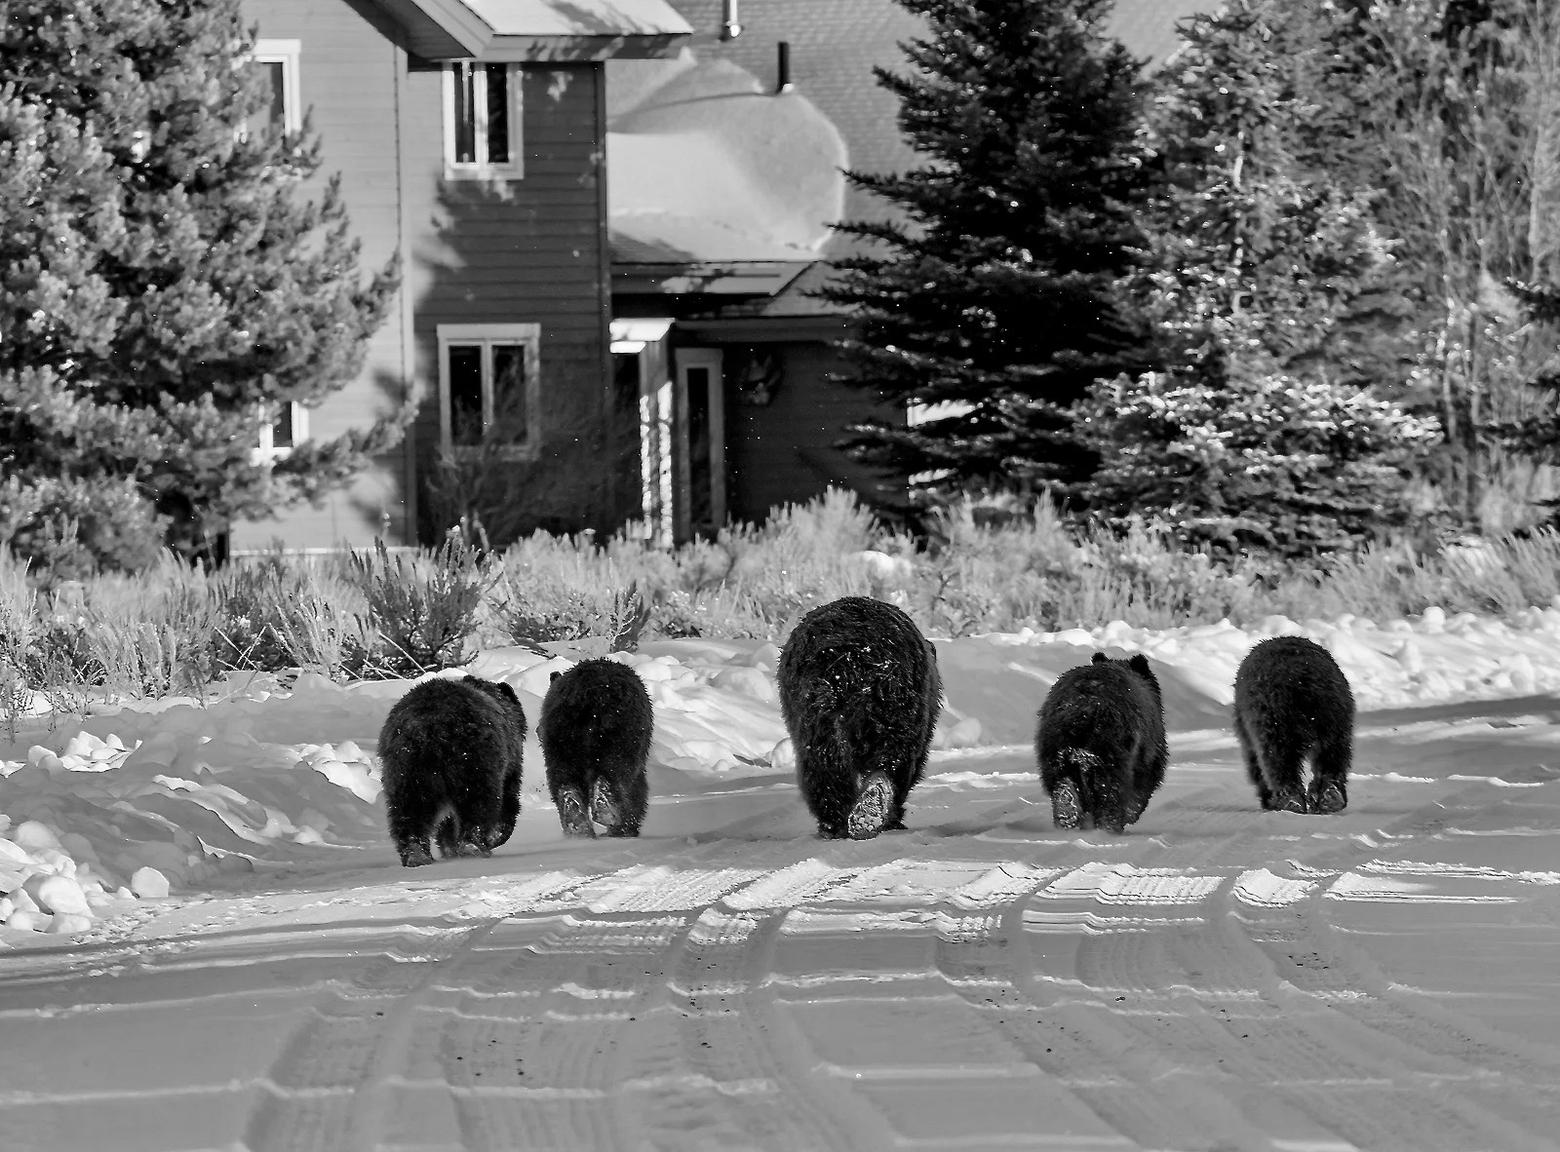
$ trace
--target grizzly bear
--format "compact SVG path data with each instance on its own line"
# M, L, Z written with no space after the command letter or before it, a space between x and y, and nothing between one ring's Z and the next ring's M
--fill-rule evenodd
M1078 829L1085 819L1118 835L1138 819L1164 778L1168 756L1160 686L1145 656L1140 653L1121 661L1096 651L1090 663L1063 671L1049 690L1037 715L1036 754L1043 787L1051 799L1054 825L1062 829Z
M653 728L653 706L643 680L631 667L608 658L585 659L563 673L554 672L542 708L537 734L545 757L548 785L565 835L595 837L595 824L603 825L611 836L638 836L648 805L647 765Z
M795 750L799 789L824 838L867 839L886 829L902 829L906 798L923 774L941 704L942 688L934 649L907 614L892 605L868 597L845 597L812 609L796 624L780 655L776 677L783 718Z
M380 732L379 748L389 832L405 867L431 864L430 837L436 838L441 856L487 855L510 838L519 812L523 746L528 726L522 705L510 685L469 676L461 678L435 678L416 684L392 707Z
M1355 705L1349 682L1330 652L1312 640L1298 636L1280 636L1262 640L1249 651L1238 668L1234 686L1234 729L1262 809L1330 814L1342 811L1347 806L1347 778L1351 767ZM1308 787L1301 778L1307 760L1313 769Z

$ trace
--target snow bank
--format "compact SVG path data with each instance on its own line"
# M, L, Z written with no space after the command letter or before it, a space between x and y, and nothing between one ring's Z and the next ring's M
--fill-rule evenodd
M339 685L307 673L287 688L270 675L234 676L203 702L185 699L127 703L97 711L83 723L51 728L49 716L23 717L16 742L0 745L0 943L23 932L80 933L136 902L222 882L224 876L316 857L339 858L384 845L375 744L384 716L412 681ZM1336 654L1365 710L1560 691L1560 606L1525 612L1508 622L1430 610L1420 619L1380 625L1357 619L1299 623L1276 616L1247 631L1226 622L1155 631L1113 623L1091 630L993 635L937 642L947 704L935 741L941 750L1032 741L1035 710L1056 676L1100 648L1147 653L1159 671L1171 734L1225 726L1235 668L1252 643L1269 635L1303 632ZM714 790L735 779L787 779L794 761L779 714L774 678L779 649L767 642L691 640L649 642L637 653L617 655L645 678L656 709L651 788L658 797ZM532 722L523 802L528 809L548 804L535 726L551 672L571 664L571 648L552 644L550 657L516 647L483 652L468 670L515 686ZM1253 902L1271 899L1253 879Z

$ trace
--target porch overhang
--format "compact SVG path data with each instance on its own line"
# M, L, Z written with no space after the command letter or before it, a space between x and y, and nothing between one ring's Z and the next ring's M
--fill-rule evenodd
M407 51L425 60L477 59L493 62L579 62L621 58L652 58L673 55L693 30L666 0L373 0L405 30Z
M812 261L698 261L667 263L632 263L614 262L611 269L611 287L614 294L666 295L772 296L778 294L809 266Z
M699 342L718 345L731 343L750 344L808 341L826 343L848 337L857 322L848 314L768 317L730 316L679 320L678 331Z

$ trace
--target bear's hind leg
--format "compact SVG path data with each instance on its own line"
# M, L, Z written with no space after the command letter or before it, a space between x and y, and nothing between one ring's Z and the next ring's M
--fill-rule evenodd
M593 783L591 799L592 819L607 828L607 834L616 837L632 837L638 835L648 804L648 784L641 772L637 777L631 777L626 785L620 783L621 776L598 776Z
M1096 827L1118 835L1123 833L1127 822L1128 798L1124 797L1121 782L1114 777L1096 778L1091 783L1093 805L1092 810Z
M1084 814L1084 808L1080 789L1077 781L1069 777L1058 781L1051 794L1053 823L1058 829L1075 830L1081 827Z
M434 860L428 835L394 838L401 863L406 867L416 867L432 864Z
M493 849L505 844L512 835L520 810L520 794L522 779L520 770L514 769L506 773L502 787L502 795L498 823L490 832L488 839L488 849Z
M590 793L590 817L593 822L609 829L610 834L617 835L617 829L623 824L623 806L620 801L617 788L612 780L606 774L598 774L592 782Z
M594 838L596 835L587 806L587 802L580 788L574 785L559 787L554 794L554 798L563 833L567 836Z
M1352 759L1352 733L1341 732L1320 741L1313 757L1313 770L1309 791L1310 811L1321 814L1333 814L1343 811L1347 805L1347 781Z
M387 800L389 832L402 864L407 867L416 867L433 863L433 859L429 833L431 825L417 818L418 814L407 811L407 804L400 795L392 794Z
M847 817L847 828L850 838L859 840L876 837L889 823L895 809L894 787L885 773L874 771L867 776Z
M502 798L500 789L474 787L458 798L453 817L441 828L440 841L442 849L447 831L453 851L445 854L463 857L486 857L491 855L491 843L501 823Z
M1261 808L1266 811L1274 808L1272 793L1269 789L1257 750L1256 741L1241 717L1237 714L1234 726L1237 739L1248 776L1256 790Z
M1304 814L1308 811L1307 797L1303 780L1304 750L1290 745L1282 737L1267 741L1259 753L1268 790L1268 807L1272 810Z

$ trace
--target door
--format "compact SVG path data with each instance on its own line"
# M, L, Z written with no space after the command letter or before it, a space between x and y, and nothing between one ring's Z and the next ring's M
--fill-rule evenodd
M669 318L616 319L611 322L614 392L623 416L637 423L637 450L630 464L636 474L639 497L637 534L656 547L670 547L673 541L674 446L674 384L667 367Z
M682 348L675 351L674 432L677 467L676 519L678 540L686 540L698 535L711 535L725 525L727 514L727 486L725 448L725 408L721 350L710 348Z

